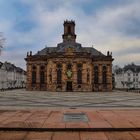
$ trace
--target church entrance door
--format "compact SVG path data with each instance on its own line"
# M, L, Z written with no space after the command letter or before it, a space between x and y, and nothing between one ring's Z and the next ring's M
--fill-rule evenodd
M67 84L66 91L72 91L72 81L67 81Z

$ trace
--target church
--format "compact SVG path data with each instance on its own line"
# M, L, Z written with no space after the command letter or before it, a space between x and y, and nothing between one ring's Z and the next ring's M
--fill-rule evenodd
M46 47L35 54L32 54L32 52L27 52L27 55L25 59L27 63L27 84L26 86L27 90L36 90L41 91L39 90L50 91L70 91L68 92L74 91L72 92L81 91L94 91L112 91L112 62L113 60L112 55L113 54L108 51L106 55L100 52L93 47L84 47L79 43L76 42L75 25L75 21L71 20L71 21L66 20L63 25L64 27L64 32L62 36L63 41L60 43L55 47Z

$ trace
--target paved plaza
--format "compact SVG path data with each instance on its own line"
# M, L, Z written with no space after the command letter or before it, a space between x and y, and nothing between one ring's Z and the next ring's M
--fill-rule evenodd
M0 140L140 140L140 110L136 109L123 110L117 109L112 110L102 109L84 109L58 109L54 110L50 109L42 110L10 110L12 111L4 110L0 110ZM75 118L74 120L69 121L64 119L64 115L69 114L77 114L81 113L87 115L88 121L83 121Z
M118 91L108 92L58 92L36 91L27 91L23 89L15 90L0 92L0 140L51 140L121 140L140 140L140 93L134 93Z
M61 108L80 108L78 107L87 108L139 108L140 106L140 93L134 93L118 91L108 92L57 92L37 91L27 91L23 89L21 90L15 90L0 92L0 109L15 109L15 108L19 109L38 108L44 109L48 107Z

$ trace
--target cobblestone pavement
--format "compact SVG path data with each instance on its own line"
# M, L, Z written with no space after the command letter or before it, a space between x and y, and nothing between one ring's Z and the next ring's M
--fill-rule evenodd
M133 93L116 91L112 92L57 92L37 91L27 91L23 89L21 90L15 90L0 92L0 109L2 109L9 108L7 109L14 108L20 109L25 108L25 109L30 108L41 108L41 109L49 107L60 108L64 107L73 108L81 107L84 108L139 108L140 106L140 93Z

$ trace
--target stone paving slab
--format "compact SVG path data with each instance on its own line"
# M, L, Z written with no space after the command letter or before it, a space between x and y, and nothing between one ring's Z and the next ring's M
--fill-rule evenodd
M74 131L68 132L31 132L23 131L19 132L15 131L6 131L4 132L0 132L0 140L140 140L140 133L136 131L130 132L84 132L78 131L80 132L72 132Z
M0 140L140 140L140 109L99 109L101 110L93 109L49 109L45 110L0 110ZM68 122L63 120L63 115L67 113L84 113L87 115L89 122L76 121L78 122L72 121Z
M12 90L1 92L0 90L0 109L14 109L12 108L19 109L29 109L33 108L40 109L45 109L51 107L61 108L62 107L67 108L67 107L90 108L134 108L139 108L140 106L140 93L132 93L120 91L106 92L58 92L38 91L27 91L24 89L20 89L18 90Z
M66 129L69 128L73 129L77 128L86 128L94 130L103 128L104 129L109 129L107 130L114 129L123 129L127 128L131 129L136 128L140 129L140 109L136 109L122 110L117 109L115 110L109 110L101 109L103 110L87 109L69 109L53 110L50 109L46 110L4 110L0 110L0 129L5 128L41 128L43 131L43 127L44 129L57 128L62 128ZM66 114L67 113L73 113L71 114L80 113L87 115L88 121L65 121L64 118L64 114Z

